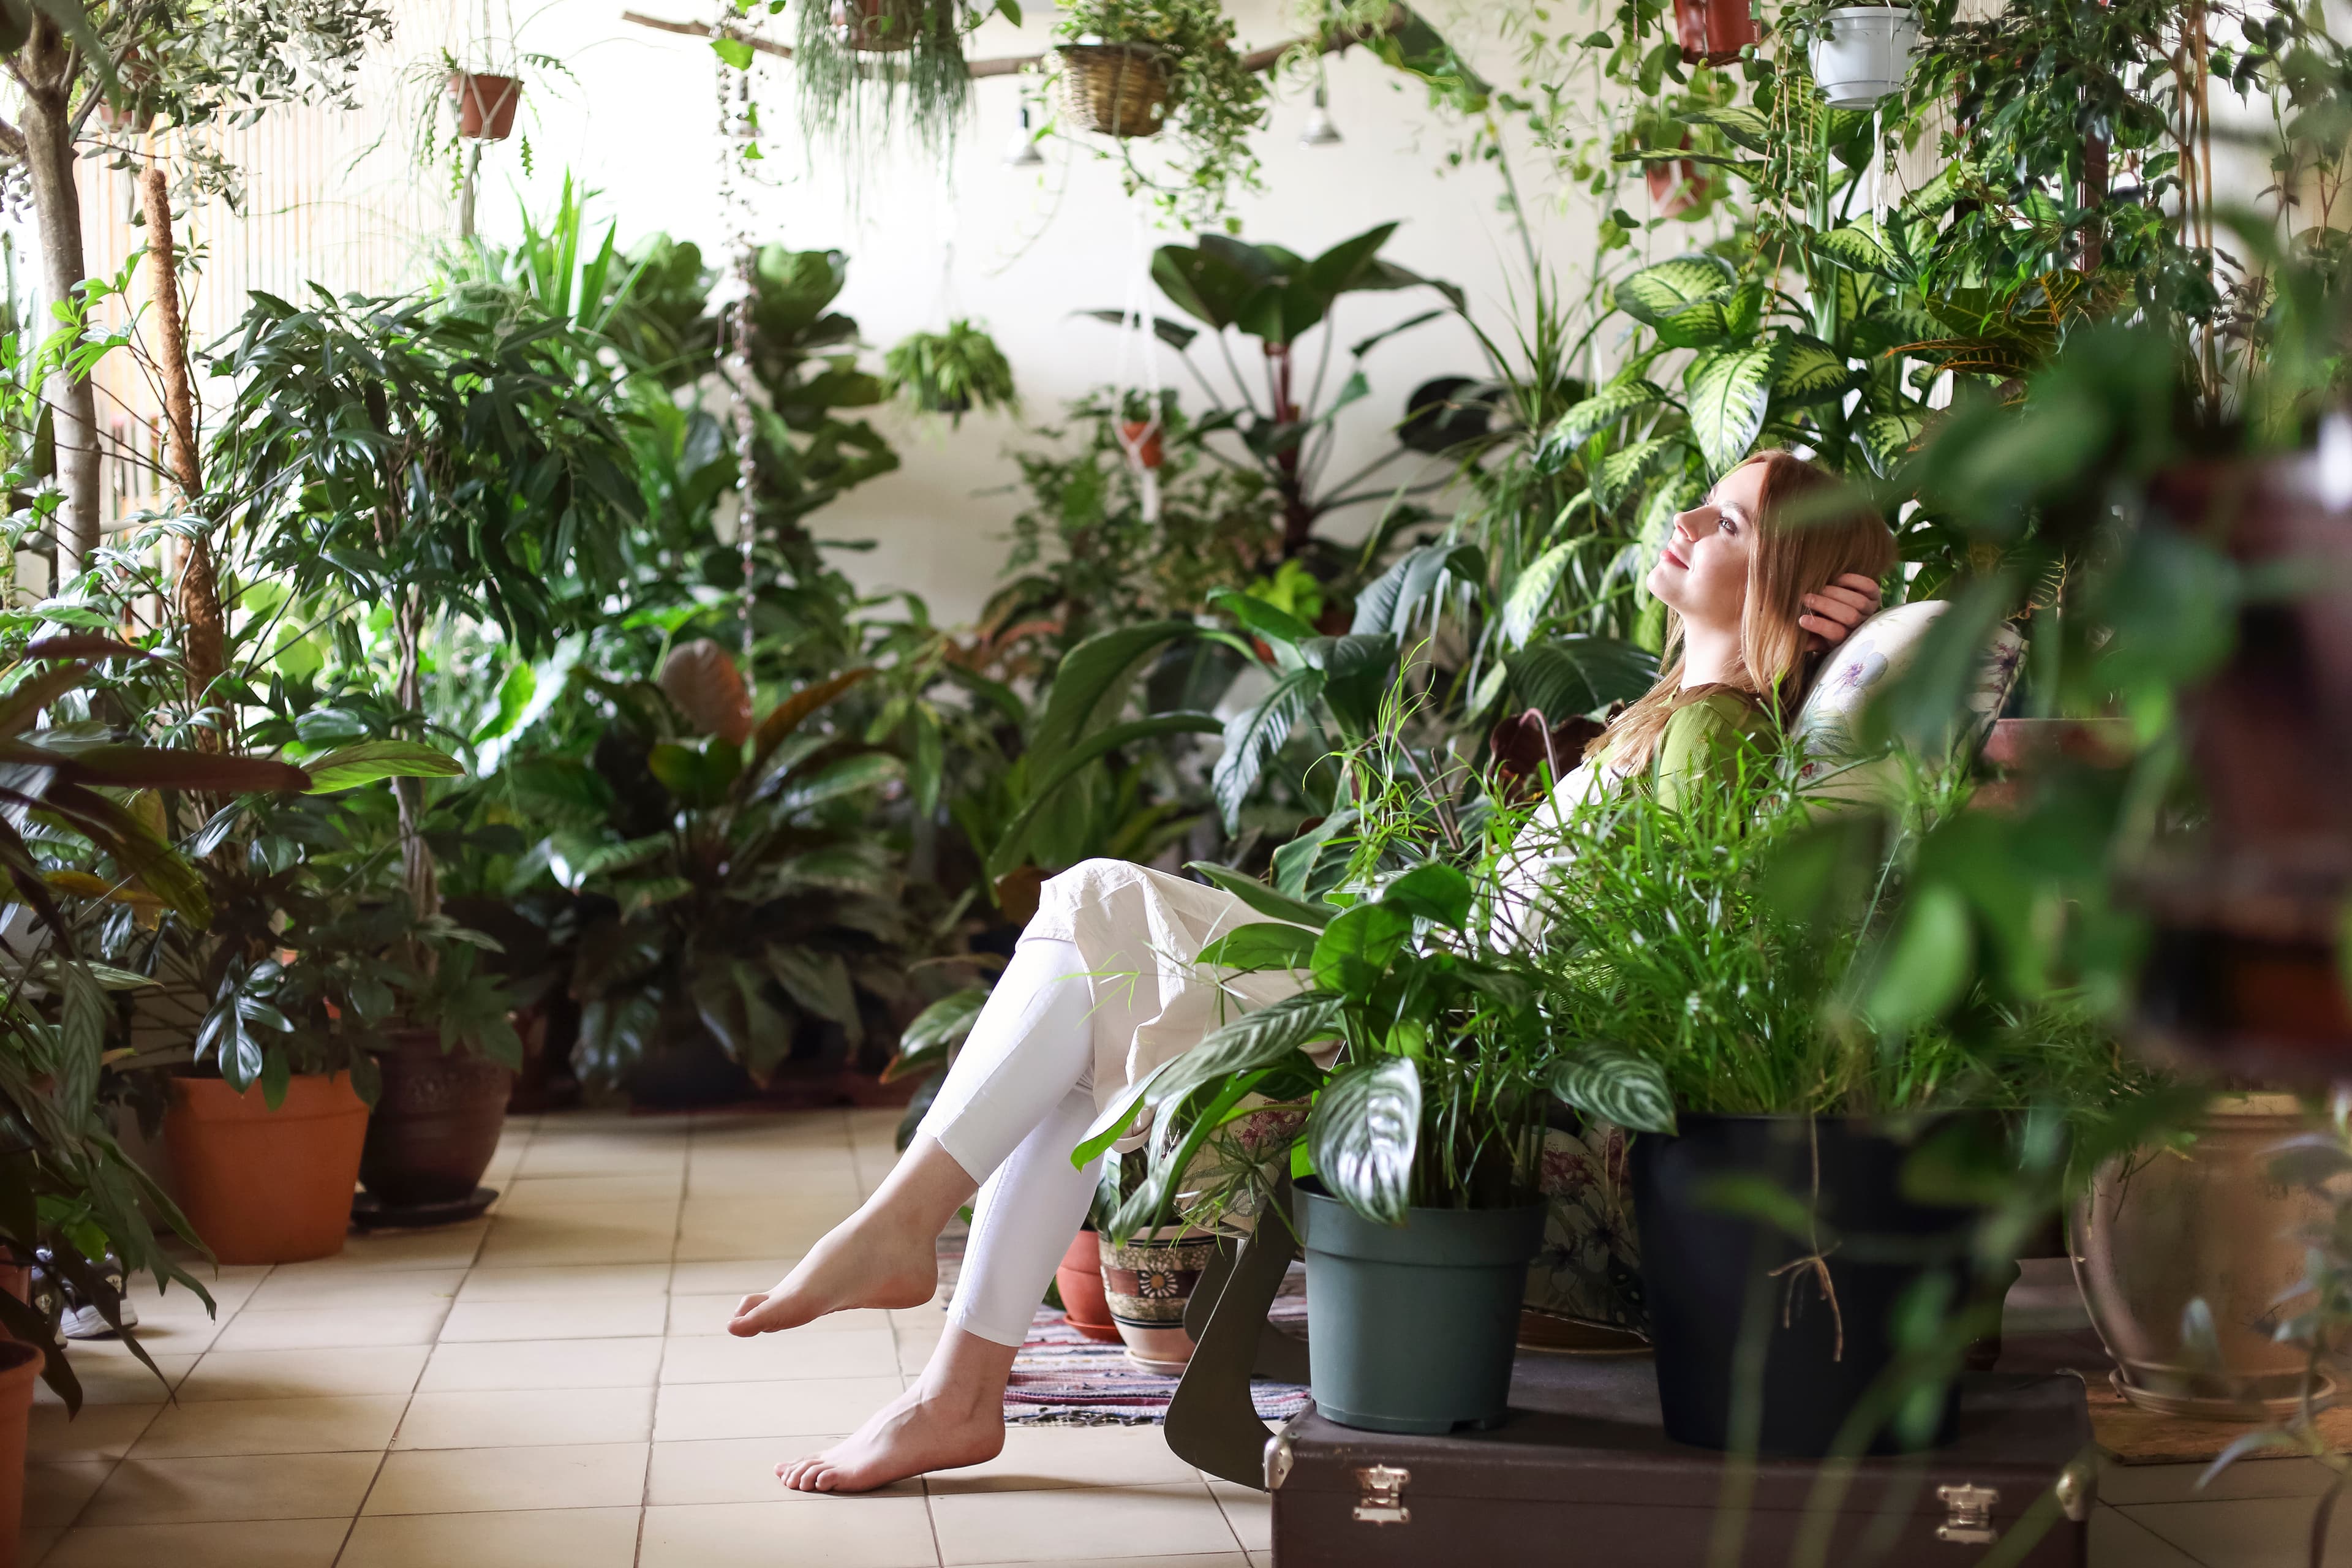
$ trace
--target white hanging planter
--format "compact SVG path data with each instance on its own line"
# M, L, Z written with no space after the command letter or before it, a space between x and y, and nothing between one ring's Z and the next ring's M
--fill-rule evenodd
M1822 16L1819 32L1809 49L1812 73L1832 108L1873 109L1885 97L1900 89L1919 41L1922 27L1917 14L1909 8L1856 5L1830 10Z

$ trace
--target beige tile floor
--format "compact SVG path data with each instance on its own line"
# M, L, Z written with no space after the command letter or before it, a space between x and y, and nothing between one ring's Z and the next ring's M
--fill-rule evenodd
M890 1163L893 1112L642 1119L580 1112L511 1121L488 1179L503 1194L488 1219L445 1230L354 1238L340 1258L273 1268L225 1269L211 1286L218 1316L182 1295L142 1299L142 1335L164 1383L110 1343L85 1344L75 1358L89 1400L77 1420L47 1399L34 1412L24 1568L960 1568L1077 1561L1135 1568L1267 1568L1269 1515L1263 1495L1205 1479L1170 1455L1157 1428L1016 1428L997 1461L857 1499L783 1493L772 1466L839 1436L919 1371L943 1323L940 1309L842 1314L821 1327L746 1343L719 1332L739 1295L765 1286L879 1180ZM2092 1534L2096 1568L2282 1568L2299 1563L2322 1471L2305 1460L2247 1463L2200 1493L2194 1466L2109 1472ZM2352 1509L2338 1514L2336 1551L2352 1563Z
M772 1467L842 1435L919 1371L944 1321L940 1309L845 1314L810 1331L746 1343L723 1335L723 1320L743 1291L765 1288L887 1171L894 1111L637 1119L583 1112L511 1121L488 1179L503 1194L489 1217L464 1227L352 1239L344 1255L315 1263L220 1271L216 1319L179 1293L138 1303L163 1384L116 1344L89 1343L75 1355L89 1400L77 1420L47 1399L35 1414L22 1564L45 1568L904 1568L1114 1560L1126 1568L1251 1568L1269 1562L1264 1498L1205 1481L1148 1428L1022 1430L992 1464L856 1500L784 1493Z

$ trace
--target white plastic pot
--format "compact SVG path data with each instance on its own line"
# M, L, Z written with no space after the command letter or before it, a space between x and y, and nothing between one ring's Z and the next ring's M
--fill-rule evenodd
M1907 8L1858 5L1830 10L1823 16L1821 31L1809 48L1813 77L1833 109L1872 109L1885 97L1900 89L1919 41L1921 27L1916 13Z

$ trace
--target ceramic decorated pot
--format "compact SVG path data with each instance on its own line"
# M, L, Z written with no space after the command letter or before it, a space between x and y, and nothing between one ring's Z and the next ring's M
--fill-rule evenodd
M1143 1370L1171 1376L1181 1374L1192 1356L1194 1343L1184 1327L1185 1311L1195 1288L1215 1253L1215 1241L1212 1237L1184 1229L1134 1237L1120 1246L1106 1236L1100 1238L1103 1282L1111 1317L1127 1345L1129 1359Z

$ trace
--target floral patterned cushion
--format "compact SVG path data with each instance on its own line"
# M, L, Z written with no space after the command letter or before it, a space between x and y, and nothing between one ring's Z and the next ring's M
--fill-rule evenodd
M1913 665L1930 628L1949 607L1949 601L1924 600L1890 607L1869 619L1832 653L1819 674L1792 726L1792 735L1807 759L1802 773L1809 781L1835 773L1860 753L1859 721L1866 704ZM1967 726L1954 740L1959 755L1974 755L2005 703L2019 669L2023 645L2016 631L2005 625L1998 628L1980 662L1974 688L1967 697Z

